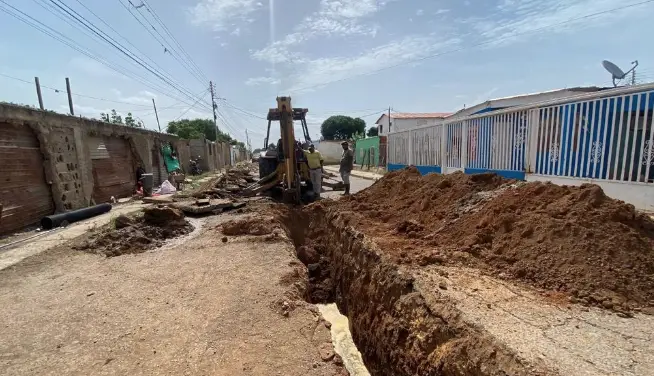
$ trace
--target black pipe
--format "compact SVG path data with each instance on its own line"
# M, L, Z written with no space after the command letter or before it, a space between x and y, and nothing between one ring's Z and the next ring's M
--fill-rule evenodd
M105 203L93 206L64 213L47 216L41 219L41 227L46 230L58 227L65 221L71 223L89 218L109 212L112 208L111 204Z

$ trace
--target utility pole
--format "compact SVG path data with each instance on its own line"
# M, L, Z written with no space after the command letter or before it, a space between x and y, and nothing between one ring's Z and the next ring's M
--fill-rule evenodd
M389 135L391 131L391 108L389 105L388 114L389 124L388 129Z
M72 95L70 87L70 81L68 77L65 78L67 91L69 105L70 113L73 117L74 115L74 110L73 106Z
M160 134L161 132L161 128L159 120L156 106L154 97L153 99L152 97L152 101L156 118L158 126L159 132Z
M41 90L40 86L39 79L38 77L35 77L35 82L37 94L38 99L40 108L42 110L44 110L44 108Z
M251 151L252 151L249 137L248 130L246 127L246 143L248 152L251 156Z
M210 90L212 102L213 115L214 119L214 125L216 129L216 138L218 133L219 129L217 125L217 114L216 116L217 105L215 101L216 98L214 90L214 86L211 80L210 82Z

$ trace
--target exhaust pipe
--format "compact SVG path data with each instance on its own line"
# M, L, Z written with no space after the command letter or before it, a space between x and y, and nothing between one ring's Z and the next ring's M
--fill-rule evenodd
M89 218L109 212L112 208L111 204L105 203L93 206L64 213L47 216L41 219L41 227L46 230L58 227L65 222L71 223Z

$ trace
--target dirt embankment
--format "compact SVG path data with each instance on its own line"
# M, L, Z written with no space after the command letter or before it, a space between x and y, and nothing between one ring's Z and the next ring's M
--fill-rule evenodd
M465 323L452 303L443 296L443 303L436 307L428 306L423 296L414 287L414 278L400 270L398 265L388 258L372 240L352 227L349 214L330 209L329 204L315 203L301 211L283 207L279 209L281 218L295 244L298 257L308 266L309 274L308 300L315 303L336 302L339 308L349 319L353 338L362 354L365 363L372 375L550 375L549 371L540 365L526 364L505 347L483 332Z
M410 168L389 174L368 189L336 204L334 210L351 213L350 221L366 234L373 236L384 252L398 262L419 266L433 263L466 265L480 268L501 278L518 280L539 288L569 294L571 301L623 311L642 308L649 312L654 305L654 222L647 216L636 211L633 206L610 198L597 185L583 185L579 187L559 186L548 183L529 183L510 181L493 174L466 175L462 174L421 176L416 169Z
M156 206L143 209L142 215L132 216L123 215L116 217L109 226L93 231L88 238L74 246L75 249L93 253L102 254L108 257L112 257L127 254L141 253L162 246L166 240L187 234L193 230L193 226L184 218L184 214L179 210L173 208Z

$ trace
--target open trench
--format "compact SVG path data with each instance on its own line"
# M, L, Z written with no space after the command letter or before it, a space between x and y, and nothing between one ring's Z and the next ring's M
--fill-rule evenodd
M280 219L294 244L298 258L308 267L309 281L306 300L315 304L336 303L340 311L348 317L353 340L361 354L370 374L374 376L390 375L544 375L518 357L483 331L466 323L452 301L446 298L429 300L416 288L411 274L386 258L372 239L348 225L351 213L341 213L320 205L311 205L302 209L282 208Z

